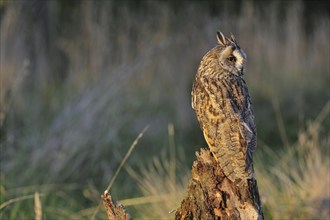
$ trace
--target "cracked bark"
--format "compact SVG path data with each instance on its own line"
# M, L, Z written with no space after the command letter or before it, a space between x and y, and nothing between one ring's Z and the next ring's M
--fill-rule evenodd
M233 220L238 219L255 220L262 220L263 218L257 185L257 182L255 178L244 180L247 181L246 187L239 186L228 179L224 174L221 168L208 149L202 149L196 153L197 159L193 164L192 171L192 177L189 183L187 196L181 203L181 205L176 212L175 219L179 220L194 219L219 219L224 220L229 219Z

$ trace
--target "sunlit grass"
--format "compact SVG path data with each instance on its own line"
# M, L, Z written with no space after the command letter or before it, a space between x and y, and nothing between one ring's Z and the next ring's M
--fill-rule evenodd
M181 201L184 197L188 182L188 178L190 175L188 169L183 165L183 161L179 161L175 154L174 128L172 124L168 125L169 146L169 156L157 157L153 157L151 161L146 165L141 165L138 171L135 170L128 166L126 166L126 171L138 185L143 197L137 198L127 199L121 202L128 207L133 205L139 217L150 218L174 218L175 209L179 207Z
M329 130L326 136L320 136L320 130L324 128L324 120L329 117L330 107L329 101L315 120L308 123L306 129L299 130L297 142L287 146L279 152L270 149L269 146L263 145L259 146L259 150L263 152L258 154L256 165L257 178L261 195L263 206L269 216L273 219L329 219L330 207L329 209L330 193L330 168L329 163L330 159L326 149L329 145ZM272 165L264 164L266 160L270 160Z

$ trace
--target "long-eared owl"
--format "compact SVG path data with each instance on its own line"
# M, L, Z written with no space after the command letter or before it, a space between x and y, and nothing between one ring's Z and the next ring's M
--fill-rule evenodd
M246 55L237 42L233 35L229 38L225 37L221 32L217 32L217 36L218 44L205 55L200 62L193 86L192 93L192 107L195 111L206 141L217 162L219 163L225 174L230 180L239 184L242 179L246 179L253 173L252 162L252 154L256 147L257 137L256 126L251 102L247 86L243 78L245 72L246 60Z

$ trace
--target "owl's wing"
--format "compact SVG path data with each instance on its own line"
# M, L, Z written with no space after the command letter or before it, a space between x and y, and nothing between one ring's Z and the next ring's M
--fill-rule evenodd
M193 109L195 110L196 114L201 130L203 131L203 123L201 119L201 108L199 108L203 101L202 96L203 91L201 91L202 85L198 77L197 76L193 84L191 95L191 104Z
M244 136L247 143L246 160L246 169L249 169L251 165L252 161L252 154L256 148L257 144L257 134L255 120L251 100L247 91L246 103L245 107L243 110L242 120L241 122L244 128L243 130L244 132Z
M247 171L250 168L253 158L252 154L256 148L257 144L257 136L255 120L253 111L252 104L249 94L248 89L243 79L236 81L238 89L234 92L233 91L234 89L228 91L231 98L231 104L236 116L239 120L241 133L247 145L246 150L246 162L245 167Z
M246 84L243 79L236 82L235 92L233 88L230 84L220 80L210 79L204 78L200 81L208 94L213 106L218 106L218 108L224 108L224 106L221 106L222 100L220 99L225 99L229 100L231 104L231 108L226 112L230 118L236 119L239 123L240 132L246 143L246 162L245 166L246 170L250 168L252 161L252 152L256 149L257 141L257 137L255 121L251 102Z

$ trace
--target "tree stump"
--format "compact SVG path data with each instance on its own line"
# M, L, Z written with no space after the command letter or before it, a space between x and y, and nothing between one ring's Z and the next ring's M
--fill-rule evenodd
M130 220L132 219L129 213L128 213L123 205L117 203L111 196L108 192L105 192L101 197L109 220Z
M203 148L198 152L196 153L197 159L193 164L192 171L192 176L188 186L188 196L181 202L181 206L176 210L175 217L176 220L198 220L202 219L209 220L217 219L224 220L264 220L263 216L256 179L254 177L242 181L247 181L247 184L237 185L225 176L221 167L215 160L213 156L209 150ZM101 196L109 219L113 219L128 220L132 219L125 207L116 203L107 191Z
M193 164L192 171L192 177L189 183L187 197L182 202L180 207L176 212L175 219L179 220L194 219L219 219L224 220L228 219L233 220L239 219L246 220L263 220L263 218L257 185L257 182L255 178L243 180L248 182L247 183L245 188L239 186L229 180L224 174L219 164L215 160L211 153L208 149L202 149L196 153L197 159Z

